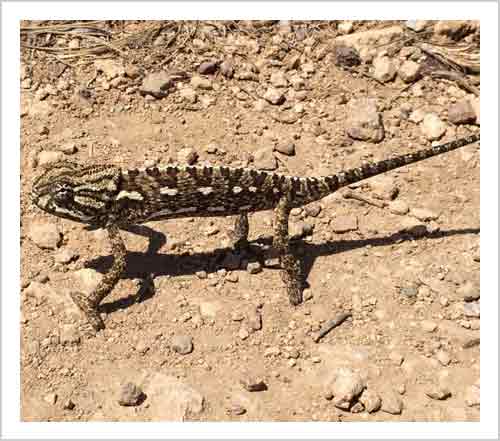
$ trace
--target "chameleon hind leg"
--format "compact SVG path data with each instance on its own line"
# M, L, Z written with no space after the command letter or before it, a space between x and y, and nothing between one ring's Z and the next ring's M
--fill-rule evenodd
M232 238L234 248L239 251L244 250L249 247L248 246L249 222L247 213L239 215L236 219L233 230L230 234L231 240Z
M293 305L299 305L302 301L302 274L300 262L292 253L289 245L288 226L289 215L291 210L289 197L285 196L279 202L275 210L275 221L273 245L278 252L281 266L281 276L286 288L290 303Z
M107 229L112 249L112 254L114 258L113 263L109 271L106 273L101 282L89 295L74 291L70 293L71 298L92 328L96 331L104 329L105 325L99 313L98 307L101 302L112 290L120 279L125 267L125 261L126 249L122 238L119 233L119 228L113 224Z

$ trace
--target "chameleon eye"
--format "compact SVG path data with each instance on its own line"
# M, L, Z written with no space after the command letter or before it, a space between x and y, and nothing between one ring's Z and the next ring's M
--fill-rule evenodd
M72 201L73 199L73 193L72 189L64 188L59 190L55 193L53 197L55 202L58 204L65 204Z

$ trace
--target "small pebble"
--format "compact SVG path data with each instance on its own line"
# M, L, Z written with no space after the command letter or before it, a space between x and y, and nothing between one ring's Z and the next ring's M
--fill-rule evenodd
M120 396L118 400L118 404L122 406L135 406L140 404L145 398L144 394L140 387L130 382L123 385L120 392Z
M264 391L268 389L267 385L262 378L258 378L246 377L241 379L240 378L240 383L247 391L251 392L255 392Z
M173 335L171 342L171 346L174 351L182 355L190 354L193 350L193 342L191 336L183 335Z

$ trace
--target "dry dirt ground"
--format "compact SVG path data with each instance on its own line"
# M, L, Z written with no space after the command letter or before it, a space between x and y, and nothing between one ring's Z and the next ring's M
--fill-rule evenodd
M479 86L478 68L457 74L456 66L424 49L421 42L434 41L456 47L475 44L480 33L476 22L371 22L95 22L89 23L23 22L21 32L21 215L21 414L24 421L479 421L479 147L478 143L362 183L349 191L367 200L346 199L344 190L304 209L295 209L290 221L296 252L303 255L308 286L303 304L293 308L289 303L274 260L266 255L272 228L272 213L264 212L250 215L252 248L245 254L234 253L228 237L234 218L192 218L148 223L138 234L122 232L128 251L126 273L100 308L107 328L93 337L81 333L81 319L68 298L69 289L91 290L112 261L105 232L44 214L30 203L31 180L48 164L64 159L84 163L110 163L126 168L180 161L259 167L300 176L322 175L479 132L479 116L472 112ZM323 324L347 311L353 315L318 341L314 340ZM432 74L436 69L455 73L451 79ZM371 120L359 130L358 121Z

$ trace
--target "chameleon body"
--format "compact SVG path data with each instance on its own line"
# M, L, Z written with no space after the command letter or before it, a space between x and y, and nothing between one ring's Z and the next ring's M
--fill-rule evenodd
M107 228L115 261L112 267L96 290L86 297L77 291L70 294L95 330L102 329L104 325L98 313L98 305L117 283L124 268L126 250L119 233L120 229L146 222L185 217L237 216L234 239L237 245L242 247L246 244L248 232L248 213L274 209L275 215L273 244L279 253L282 267L282 274L291 304L299 304L302 299L302 285L300 264L290 251L288 236L288 221L290 210L321 199L341 188L388 171L451 151L478 141L480 135L473 135L451 142L373 163L367 163L355 168L329 176L319 177L298 177L246 168L234 168L222 166L206 166L170 165L146 168L125 170L113 165L84 166L70 162L61 162L54 164L33 181L32 200L40 208L48 213L99 228Z

